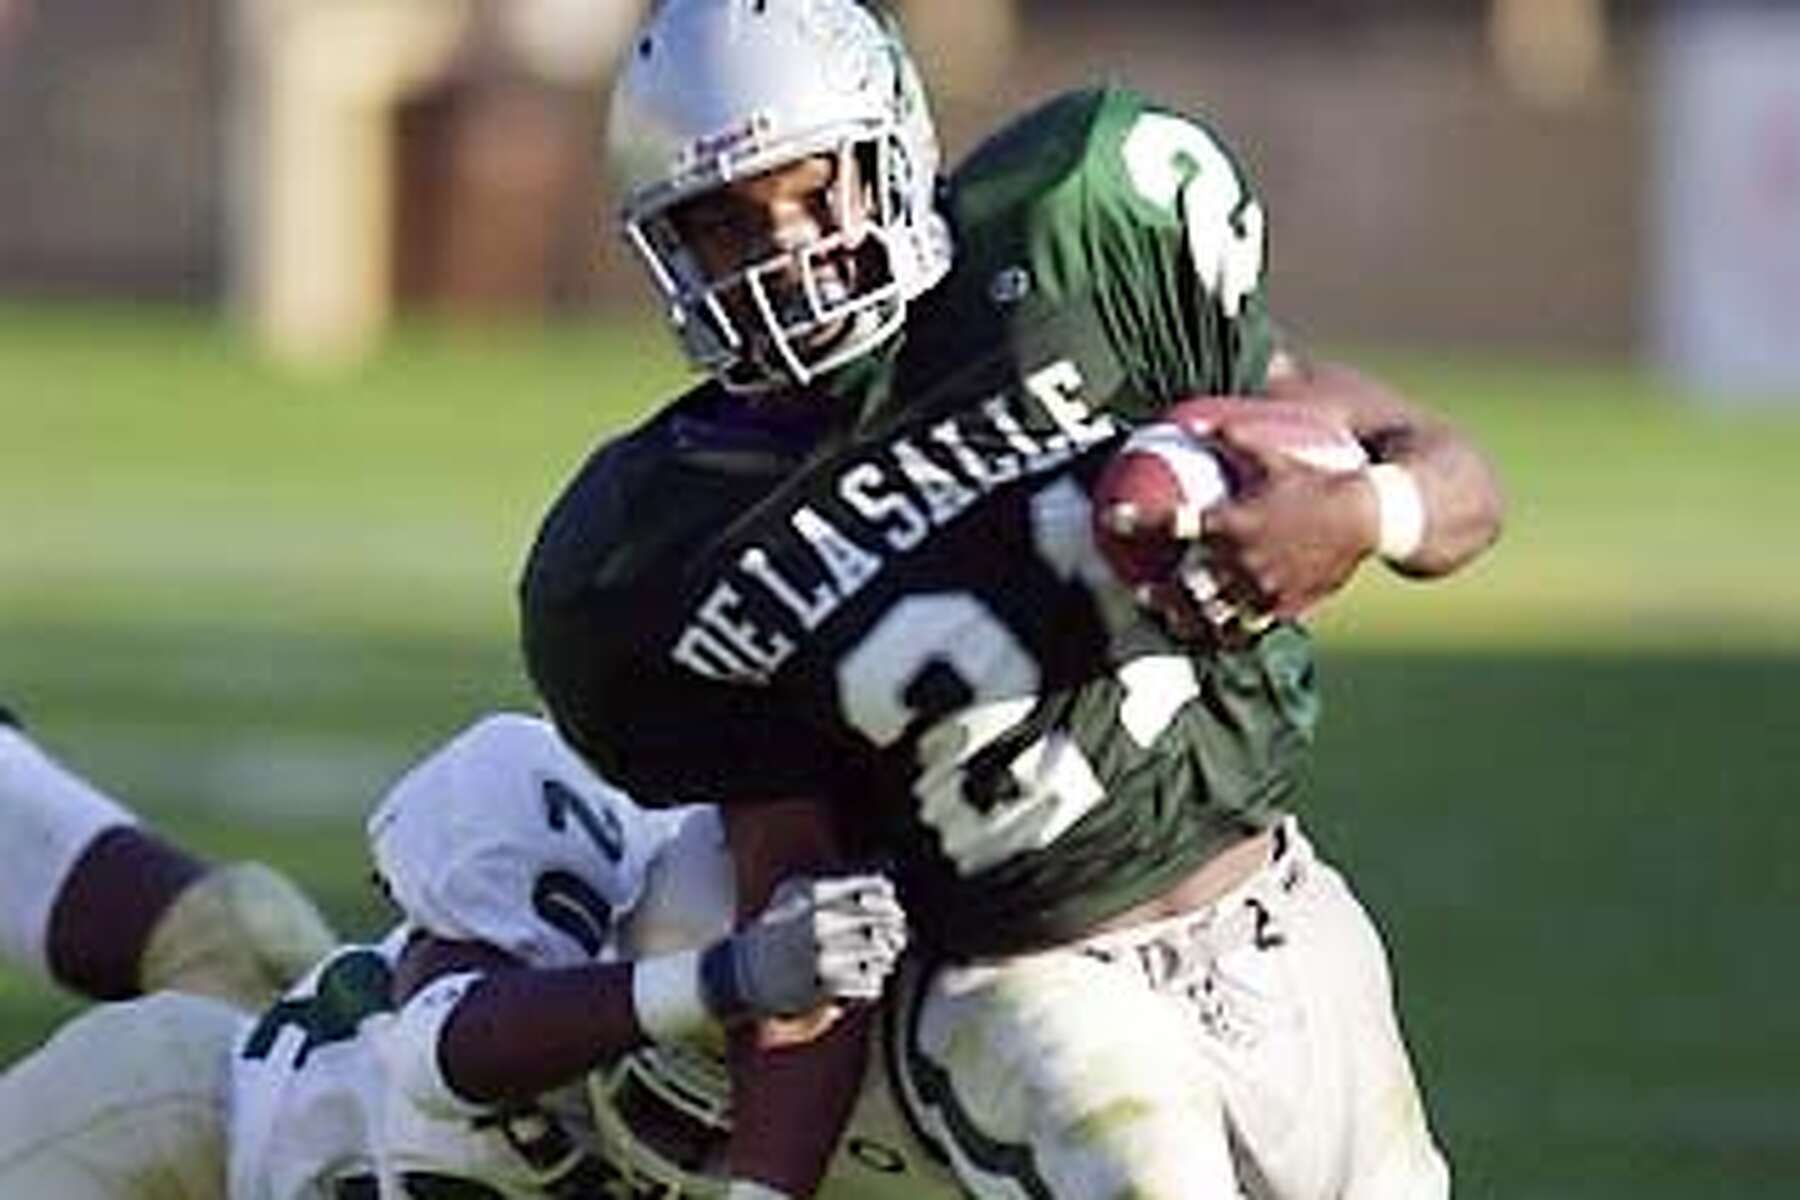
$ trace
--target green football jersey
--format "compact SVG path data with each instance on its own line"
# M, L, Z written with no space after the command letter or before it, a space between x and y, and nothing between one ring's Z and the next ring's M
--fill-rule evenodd
M1154 894L1272 818L1298 786L1317 707L1306 635L1283 623L1240 649L1179 645L1139 609L1101 561L1090 536L1087 487L1123 433L1187 395L1260 391L1270 355L1261 207L1237 166L1206 126L1109 87L1065 95L1026 115L973 153L950 180L947 208L958 247L953 273L913 308L897 346L838 381L828 427L793 431L707 385L595 454L546 520L522 586L525 645L534 680L566 735L610 777L645 800L749 802L806 794L831 798L847 835L892 862L921 939L953 954L993 954L1062 940Z

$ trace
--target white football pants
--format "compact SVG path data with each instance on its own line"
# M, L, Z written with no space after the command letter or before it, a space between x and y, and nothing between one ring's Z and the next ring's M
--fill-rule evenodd
M1275 860L1216 903L1198 912L1026 956L942 968L904 993L893 1035L903 1094L923 1132L946 1152L971 1193L985 1200L1100 1200L1128 1196L1145 1200L1440 1200L1449 1195L1449 1171L1430 1135L1397 1021L1385 951L1370 919L1337 872L1317 859L1291 820L1282 830Z
M223 1200L226 1193L229 1076L232 1050L246 1017L220 1002L196 996L164 993L128 1002L95 1007L72 1019L38 1050L0 1074L0 1197L51 1200Z

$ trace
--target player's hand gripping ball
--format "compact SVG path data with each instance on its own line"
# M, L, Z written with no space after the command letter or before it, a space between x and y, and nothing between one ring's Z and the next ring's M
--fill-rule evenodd
M1259 485L1260 465L1242 446L1285 455L1322 471L1347 472L1362 470L1368 462L1364 449L1347 428L1317 408L1289 402L1233 397L1202 397L1175 404L1161 418L1134 431L1105 466L1091 491L1094 538L1105 561L1141 604L1157 612L1178 636L1189 637L1256 631L1268 622L1227 595L1206 560L1206 515L1214 507Z

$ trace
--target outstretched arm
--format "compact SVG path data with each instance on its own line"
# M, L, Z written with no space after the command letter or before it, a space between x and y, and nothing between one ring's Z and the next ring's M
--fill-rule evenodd
M415 1030L418 1098L458 1101L478 1107L528 1099L578 1078L597 1065L648 1041L697 1039L722 1024L727 1029L874 997L903 943L903 918L885 880L867 875L823 879L786 878L746 926L705 948L620 963L598 963L564 967L533 967L485 943L416 935L400 959L396 989L407 1005L402 1020Z

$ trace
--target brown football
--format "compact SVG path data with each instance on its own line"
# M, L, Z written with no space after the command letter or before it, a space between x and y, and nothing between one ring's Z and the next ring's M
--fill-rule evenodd
M1134 589L1171 579L1189 545L1200 535L1204 511L1255 483L1253 462L1218 440L1217 433L1226 426L1243 443L1276 450L1322 470L1354 471L1367 465L1363 448L1345 426L1314 407L1257 398L1201 397L1174 404L1162 417L1131 432L1103 469L1091 490L1093 528L1097 547L1120 580Z

